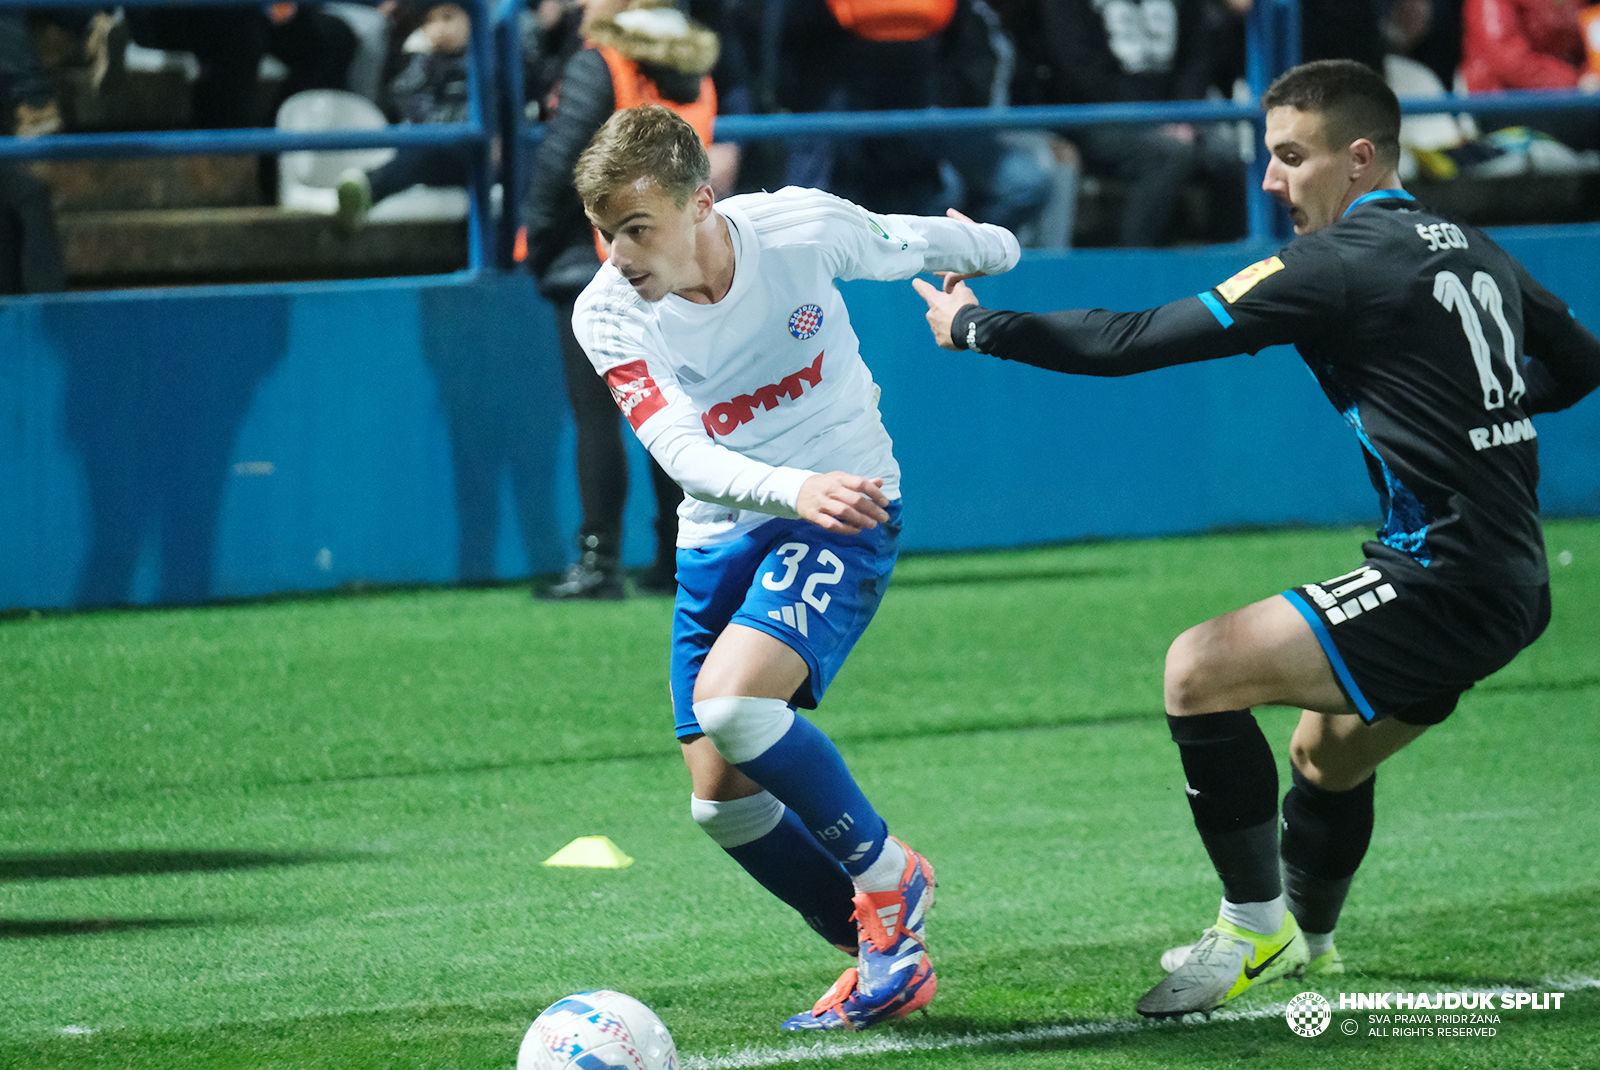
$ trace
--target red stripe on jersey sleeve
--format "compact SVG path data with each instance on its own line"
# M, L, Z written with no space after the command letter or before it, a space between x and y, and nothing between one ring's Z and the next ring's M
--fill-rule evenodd
M665 407L666 402L658 386L650 376L645 360L639 360L612 368L606 375L608 386L621 411L636 431L648 418Z

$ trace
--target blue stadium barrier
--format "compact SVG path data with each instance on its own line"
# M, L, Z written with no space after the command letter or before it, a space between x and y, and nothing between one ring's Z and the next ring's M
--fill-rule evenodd
M180 603L367 584L505 580L562 566L577 522L571 441L552 313L523 272L499 270L508 227L491 242L485 166L476 187L474 260L467 271L442 276L0 298L0 608ZM1285 349L1117 380L1071 378L933 347L910 285L852 282L845 290L904 469L910 551L1201 531L1221 526L1371 523L1376 507L1355 443L1295 356ZM0 158L347 147L444 141L485 147L493 131L518 150L501 155L511 177L531 139L511 83L516 3L500 0L489 21L479 0L473 30L479 72L497 63L504 77L481 85L473 119L459 126L310 135L238 131L0 139ZM1199 291L1278 247L1267 213L1242 244L1175 250L1088 250L1032 254L1007 278L977 281L980 296L997 305L1037 310L1078 305L1133 309ZM1231 103L1182 102L1128 111L1125 106L726 118L718 126L728 138L1140 120L1261 119ZM1539 417L1544 505L1550 515L1600 515L1600 403L1592 399L1570 412ZM1600 324L1600 225L1506 228L1494 235L1591 324ZM1493 112L1594 105L1569 93L1405 102L1408 111ZM646 564L652 549L648 480L636 477L628 507L626 561ZM1289 20L1283 0L1255 5ZM1283 48L1283 26L1257 31Z

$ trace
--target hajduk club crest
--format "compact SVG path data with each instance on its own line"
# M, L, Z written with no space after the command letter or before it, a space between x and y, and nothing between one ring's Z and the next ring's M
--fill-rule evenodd
M823 317L823 311L819 305L807 303L797 308L789 318L788 329L792 336L802 341L812 338L820 329Z

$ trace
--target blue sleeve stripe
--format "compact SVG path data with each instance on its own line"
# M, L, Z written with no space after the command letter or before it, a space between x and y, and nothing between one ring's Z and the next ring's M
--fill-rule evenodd
M1207 290L1195 295L1211 312L1224 328L1231 327L1234 321L1220 301Z
M1355 682L1334 643L1321 616L1296 589L1282 592L1283 597L1307 620L1345 692L1357 709L1364 722L1371 724L1378 716Z

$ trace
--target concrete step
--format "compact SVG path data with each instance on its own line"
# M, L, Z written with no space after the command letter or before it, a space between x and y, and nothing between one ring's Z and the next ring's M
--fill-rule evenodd
M50 186L57 212L108 211L258 206L262 201L259 156L199 156L39 161L32 166L35 173Z
M57 217L70 286L76 289L253 282L431 274L463 269L467 264L466 223L459 221L373 222L354 235L343 235L329 216L265 206L252 207L63 212Z

